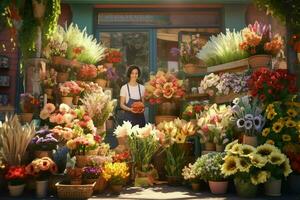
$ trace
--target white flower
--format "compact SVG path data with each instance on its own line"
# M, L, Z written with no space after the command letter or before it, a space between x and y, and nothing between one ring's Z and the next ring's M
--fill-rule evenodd
M61 105L60 103L59 110L61 113L65 113L69 112L70 108L67 104L62 103Z

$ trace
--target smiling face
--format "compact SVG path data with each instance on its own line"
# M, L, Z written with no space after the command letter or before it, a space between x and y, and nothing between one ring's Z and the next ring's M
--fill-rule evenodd
M130 80L132 81L136 81L138 78L139 74L137 69L133 69L131 72L130 76Z

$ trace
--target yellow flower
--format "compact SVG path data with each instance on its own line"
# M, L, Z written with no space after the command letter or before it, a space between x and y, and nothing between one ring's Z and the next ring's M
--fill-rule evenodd
M274 165L280 165L285 161L286 157L284 156L285 155L279 152L275 151L271 153L268 157L270 163Z
M225 176L229 176L235 174L238 170L238 164L239 162L237 157L233 156L226 156L228 157L224 158L224 163L222 164L221 171Z
M232 146L238 143L238 140L234 140L234 141L226 145L225 150L226 153L228 151L231 150L232 147L234 147Z
M285 142L287 142L291 141L291 136L287 134L283 134L282 136L282 140Z
M243 144L245 145L241 145L239 149L239 155L243 156L247 156L255 151L255 148L253 146L247 145Z
M230 153L235 154L239 154L241 146L243 145L236 143L236 145L235 143L229 151Z
M272 110L268 112L267 113L267 119L271 120L275 119L273 118L278 114L274 111L276 110Z
M279 150L274 146L270 144L264 144L257 147L257 154L261 155L262 156L269 156L272 152L276 151L278 152Z
M67 147L68 148L72 150L76 149L76 142L75 144L74 140L70 139L72 140L67 141L66 145Z
M176 143L184 143L186 138L186 136L182 134L177 134L176 139L175 137Z
M259 171L259 172L255 174L250 177L252 184L257 185L263 183L265 183L267 181L271 174L269 173L271 172L263 171Z
M285 124L287 128L288 127L294 127L298 124L296 122L290 119L288 119Z
M250 166L251 168L251 163L249 163L246 159L240 158L242 159L239 159L238 169L242 172L249 172Z
M296 110L292 109L288 109L287 114L291 117L293 118L297 116L298 114Z
M283 173L286 178L291 172L292 174L292 170L289 162L289 159L286 158L284 163L283 163L281 167L283 168Z
M270 139L266 141L267 144L274 145L276 143L272 140Z
M267 137L270 132L270 128L265 128L262 132L262 136Z
M282 124L284 123L279 122L275 122L272 127L272 130L277 133L279 133L282 129L284 125Z
M272 110L274 110L274 105L273 104L269 104L266 109L266 112L268 112Z
M258 154L253 153L253 154L250 155L251 163L255 166L259 168L260 168L264 167L268 160L266 160L268 159Z

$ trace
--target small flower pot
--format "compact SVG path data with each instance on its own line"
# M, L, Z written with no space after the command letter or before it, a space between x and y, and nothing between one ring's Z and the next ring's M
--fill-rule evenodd
M225 194L227 191L228 185L228 181L209 181L209 185L211 192L211 193L216 194Z
M265 195L270 196L281 196L281 180L278 180L271 177L265 184L264 182L264 189L265 189L264 191Z
M248 58L248 62L251 68L253 68L255 70L259 69L261 67L271 67L271 65L272 57L269 55L255 55L253 56L252 56Z
M204 145L205 150L208 151L215 151L216 149L216 145L214 143L210 142L206 142Z
M108 184L107 181L102 177L104 176L100 176L97 180L96 184L94 188L94 191L100 193L102 193L106 188Z
M110 185L111 192L114 194L118 194L116 195L120 194L123 189L123 185L116 185L112 184L114 185Z
M222 145L216 144L216 151L219 152L223 152L224 150L224 145L220 144Z
M48 180L43 180L45 181L36 181L36 194L37 198L43 198L47 196L48 188Z
M96 83L101 87L104 89L105 87L106 89L107 81L108 80L102 79L98 79L100 78L96 79Z
M74 105L78 105L79 100L79 96L74 96L73 99L72 104Z
M57 75L57 82L59 83L63 83L67 81L69 77L69 73L65 72L58 72Z
M195 65L197 64L187 63L189 64L185 64L183 67L183 71L187 74L194 74L203 73L207 73L207 67L202 67Z
M10 195L10 196L14 197L18 197L21 196L24 190L25 186L25 184L19 185L10 185L9 183L8 187Z
M251 145L252 146L256 147L257 145L257 136L251 136L243 135L243 144Z
M70 106L74 105L73 104L73 97L61 97L61 102Z
M76 155L76 167L80 168L84 167L89 166L89 165L91 161L90 156L84 155Z
M191 183L192 190L195 191L195 192L200 190L200 183Z

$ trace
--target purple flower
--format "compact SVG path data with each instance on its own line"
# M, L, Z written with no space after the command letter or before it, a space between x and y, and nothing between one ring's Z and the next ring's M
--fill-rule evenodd
M170 51L171 55L174 56L178 56L180 54L180 50L178 48L174 47L172 47Z
M42 129L38 131L35 133L38 135L46 135L50 133L51 132L47 129Z

